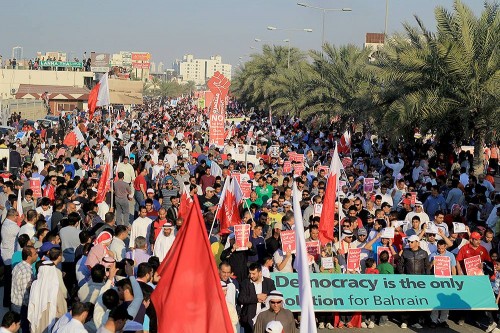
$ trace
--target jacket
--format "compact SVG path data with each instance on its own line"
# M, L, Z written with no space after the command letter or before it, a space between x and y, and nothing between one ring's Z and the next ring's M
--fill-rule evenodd
M427 252L419 247L415 252L409 248L404 249L403 253L399 259L397 264L399 273L402 274L426 275L430 274L430 265Z
M242 306L240 318L240 322L245 323L251 323L256 314L258 302L254 284L247 277L241 284L240 288L240 292L238 296L238 301ZM262 293L267 294L276 289L275 284L273 280L269 278L263 277L262 286Z
M233 272L237 279L240 283L248 277L248 258L257 254L257 253L253 246L247 250L239 251L232 251L232 247L227 248L221 253L220 258L221 262L226 261L230 264Z

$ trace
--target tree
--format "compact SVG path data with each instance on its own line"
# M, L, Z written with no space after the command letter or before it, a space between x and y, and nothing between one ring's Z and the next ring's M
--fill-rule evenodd
M251 60L244 64L241 68L237 70L231 86L231 90L241 102L246 103L261 108L268 108L274 100L274 94L275 90L271 80L288 67L288 52L290 52L290 67L293 68L305 60L305 55L298 48L290 48L290 50L286 47L274 45L263 45L262 54L255 54L251 55Z
M429 130L441 137L451 137L459 140L471 136L474 140L474 169L477 174L483 171L483 147L490 132L500 127L499 97L500 93L500 17L498 13L498 4L485 3L484 9L479 17L475 17L472 11L459 0L454 1L453 13L440 6L435 9L435 16L437 23L437 32L433 33L426 28L417 16L417 27L404 24L405 34L393 37L382 50L377 64L383 89L376 98L384 110L382 117L384 124L391 125L390 130L394 133L400 133L414 126L420 126L425 133Z
M344 122L349 120L360 121L364 119L364 112L372 108L371 97L372 92L377 89L373 66L369 61L370 49L361 49L353 45L342 46L338 48L330 44L324 44L322 52L313 50L310 53L313 60L312 67L316 74L312 79L308 103L312 112L332 112Z

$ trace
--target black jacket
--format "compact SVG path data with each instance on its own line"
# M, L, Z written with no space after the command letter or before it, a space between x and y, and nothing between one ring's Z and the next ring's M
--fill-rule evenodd
M221 261L227 261L231 266L232 270L238 281L240 283L248 277L248 258L257 254L253 246L250 249L242 251L236 251L232 252L232 247L227 248L222 252L220 257Z
M402 254L398 261L398 270L400 274L426 275L430 274L430 265L427 252L419 247L415 252L408 248L404 249Z
M240 321L243 323L250 323L256 314L258 304L259 305L265 305L262 303L258 303L257 296L254 285L251 280L247 278L241 283L239 296L238 297L238 301L242 306ZM273 280L265 277L263 277L262 286L262 293L267 294L276 289L275 285Z

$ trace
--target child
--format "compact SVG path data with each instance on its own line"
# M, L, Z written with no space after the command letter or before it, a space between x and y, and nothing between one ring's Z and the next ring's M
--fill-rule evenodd
M274 264L273 259L272 257L266 257L264 258L263 259L262 272L263 277L271 278L270 273L270 269L273 265Z
M382 251L380 255L380 263L377 267L379 274L394 274L394 266L388 262L389 260L389 253L386 251Z
M375 262L374 259L370 258L367 258L365 261L365 267L366 265L365 274L379 274L379 270L378 270ZM386 252L388 251L383 251Z

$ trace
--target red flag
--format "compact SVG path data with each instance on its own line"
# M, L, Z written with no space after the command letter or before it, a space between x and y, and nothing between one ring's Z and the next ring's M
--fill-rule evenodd
M218 211L217 217L220 222L220 230L224 230L231 226L241 223L241 220L238 206L242 199L243 195L241 189L237 183L237 181L231 177L226 179L219 203L220 207Z
M331 162L329 176L327 181L327 185L324 197L323 206L320 218L319 229L320 232L319 237L322 245L334 240L334 218L335 212L336 196L341 167L341 162L338 153L338 147L336 146Z
M201 210L196 195L193 206L185 223L177 235L172 247L158 269L161 279L151 296L158 318L164 318L158 321L158 333L174 333L209 332L232 333L233 329L230 320L225 297L220 286L220 280L214 258L212 254L204 221L201 215ZM172 318L166 321L165 318Z
M97 191L97 196L95 202L98 204L105 201L106 194L110 189L110 187L111 161L109 161L105 164L103 172L99 181Z
M351 139L349 132L346 130L342 136L340 140L339 148L339 152L343 154L348 154L350 153Z
M193 205L193 200L190 194L189 190L189 186L184 185L184 190L181 196L180 201L179 209L178 213L178 217L183 217L181 218L186 219Z
M96 84L89 94L88 102L89 112L89 120L92 120L94 112L97 106L102 106L110 104L109 92L108 77L107 73L101 76L101 78L98 84Z

